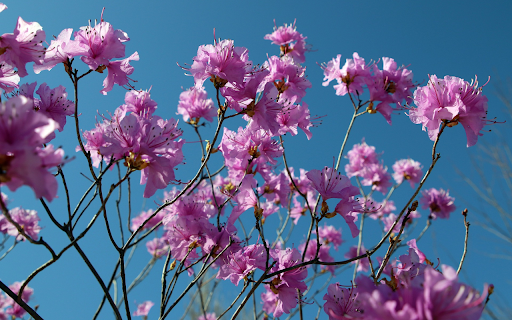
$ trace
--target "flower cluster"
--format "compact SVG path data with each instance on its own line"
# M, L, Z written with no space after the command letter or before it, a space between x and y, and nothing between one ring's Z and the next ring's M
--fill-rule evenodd
M420 199L420 203L423 209L430 209L430 218L435 219L438 217L442 219L448 219L451 212L455 211L454 198L449 196L449 192L442 189L436 190L438 189L433 188L426 190L422 191L422 198Z
M59 123L48 117L42 112L36 112L34 101L24 96L20 95L3 102L0 107L0 182L13 192L23 185L27 185L32 188L37 198L45 198L50 201L57 195L57 182L55 177L47 170L63 163L63 150L54 148L49 142L55 137L54 131L59 128Z
M156 103L149 98L149 93L144 91L131 91L125 93L125 104L121 105L110 118L97 123L95 128L82 134L86 141L85 150L91 152L91 157L95 166L98 166L103 158L106 162L123 160L126 167L131 170L141 170L141 184L146 184L143 197L151 197L159 189L166 188L170 182L175 179L174 167L183 161L182 147L184 140L177 140L183 132L177 128L177 123L174 119L166 120L153 114L156 108Z
M13 221L18 224L29 237L37 241L41 227L37 224L40 220L35 210L26 210L20 207L17 207L9 210L9 214ZM16 227L11 223L8 220L4 215L0 215L0 232L11 236L16 237L16 241L26 241L25 237L19 233Z
M102 16L100 23L93 26L90 25L81 27L80 30L74 33L74 40L70 40L73 33L72 29L64 29L56 39L52 40L50 46L44 51L40 61L34 65L34 70L37 74L44 70L50 70L58 64L63 63L68 73L71 73L71 61L76 57L81 57L81 60L92 70L101 73L106 69L108 73L103 83L103 88L100 92L104 94L112 90L114 84L131 87L128 76L132 74L135 69L130 65L130 61L139 59L137 51L129 57L122 60L112 61L116 58L123 58L125 55L125 42L130 40L127 34L121 30L115 30L111 24L104 21Z
M478 81L473 81L470 83L460 78L449 76L445 76L442 80L433 75L431 75L426 86L417 88L414 94L414 102L417 107L410 108L409 115L412 122L416 124L422 124L422 130L427 130L429 136L432 141L436 140L440 131L439 127L443 123L450 128L461 123L465 130L467 139L467 147L473 146L477 142L478 136L482 135L481 131L485 125L492 121L487 120L487 98L482 93L482 87L478 87Z
M384 194L391 185L390 181L391 177L383 163L379 161L378 156L373 146L368 146L363 138L361 144L357 144L348 152L346 157L349 159L349 164L345 165L345 170L349 178L355 176L363 178L361 182L362 186L372 186L372 188Z
M353 198L360 193L358 188L352 185L348 177L342 175L334 170L334 168L326 167L321 170L310 170L306 175L313 185L315 189L319 192L322 197L322 213L328 217L331 217L338 213L344 218L350 229L353 237L356 237L359 231L355 223L357 220L357 216L359 205ZM336 206L335 210L330 215L326 200L331 199L332 198L341 199Z
M399 261L395 261L393 266L387 269L389 279L384 278L377 285L367 276L360 275L356 280L355 286L343 287L337 283L329 285L328 291L324 298L325 302L324 309L330 320L347 319L391 320L402 319L479 319L482 313L487 292L485 286L482 294L458 281L457 273L451 267L443 265L441 272L424 263L425 259L423 254L415 247L415 243L409 243L411 246L408 254L399 257Z
M341 59L340 54L329 62L321 66L324 71L324 86L328 86L331 81L336 80L338 84L334 86L337 95L342 96L346 95L347 93L361 96L366 89L369 93L369 97L367 111L370 113L380 112L389 124L391 124L391 115L394 110L401 110L401 102L411 103L412 90L415 86L412 80L413 76L412 72L404 67L397 67L397 63L392 58L386 57L382 57L383 68L379 69L376 63L366 64L364 59L360 57L357 53L353 53L353 59L347 59L344 65L340 69Z

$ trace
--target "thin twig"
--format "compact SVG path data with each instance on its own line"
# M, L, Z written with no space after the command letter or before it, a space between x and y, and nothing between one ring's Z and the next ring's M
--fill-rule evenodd
M463 263L465 259L467 252L467 248L469 231L469 227L470 225L468 221L467 223L467 216L468 210L466 208L462 213L462 214L464 217L464 225L466 230L465 234L464 247L463 254L460 261L457 271L457 274L459 274L462 268Z

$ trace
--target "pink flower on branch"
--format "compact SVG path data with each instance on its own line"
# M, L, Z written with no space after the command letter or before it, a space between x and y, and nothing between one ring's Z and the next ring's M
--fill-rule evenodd
M420 199L420 203L423 209L430 208L430 215L434 220L438 217L442 219L448 219L451 212L455 211L454 198L449 196L449 192L442 189L436 190L438 189L433 188L426 190L422 191L422 198Z
M30 238L37 240L41 227L37 224L40 220L35 210L26 210L20 207L15 208L10 210L9 214L14 222L21 226L21 227ZM0 232L5 233L16 238L17 241L26 241L25 237L20 234L14 225L9 222L5 216L0 215Z
M123 58L125 55L125 42L130 40L127 34L121 30L114 30L111 24L102 20L101 22L93 27L89 26L80 27L80 31L75 32L74 38L79 44L76 48L75 46L76 51L70 52L73 55L82 55L81 60L88 65L91 70L97 70L101 65L108 66L111 60L115 58ZM87 50L83 53L84 48Z
M29 62L34 62L37 64L42 64L44 57L45 49L42 44L45 39L45 33L37 22L26 22L20 17L19 17L13 34L3 34L0 38L0 62L6 62L18 69L18 74L20 77L24 77L28 75L25 65Z
M478 87L478 83L476 79L470 83L460 78L449 76L445 76L442 80L433 75L429 77L429 81L426 86L418 88L414 93L414 102L417 107L410 108L409 115L412 122L416 124L422 124L423 131L427 130L429 137L432 141L436 140L439 132L441 123L451 127L461 123L465 130L467 139L467 146L470 147L477 143L478 136L482 135L481 131L484 126L495 121L487 120L487 98L482 93L482 87Z
M228 83L241 85L244 81L244 77L249 73L252 67L252 62L248 60L248 50L243 47L234 47L234 40L216 40L214 45L203 45L198 48L197 56L193 58L194 61L188 70L194 78L196 87L201 87L206 79L210 78L216 88L224 87Z
M295 22L290 25L285 24L284 26L277 27L274 19L274 32L270 34L265 35L263 39L271 40L273 44L280 46L281 56L285 56L286 55L291 56L296 63L305 63L305 52L308 51L305 41L307 37L305 37L297 31L295 26Z
M57 195L57 182L54 176L47 170L62 163L63 153L62 149L55 150L51 144L42 149L43 144L48 143L54 136L54 130L58 128L58 124L41 113L33 111L34 105L32 100L21 95L10 99L0 105L0 166L2 170L0 177L0 182L4 184L13 192L23 185L27 185L32 188L37 198L43 197L50 201Z
M145 301L137 306L137 310L133 312L133 316L143 316L147 317L150 311L150 310L154 304L153 302L149 301Z

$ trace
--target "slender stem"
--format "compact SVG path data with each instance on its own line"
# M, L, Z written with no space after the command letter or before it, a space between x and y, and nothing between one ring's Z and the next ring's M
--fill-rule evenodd
M160 315L161 317L164 313L165 309L165 303L164 305L165 300L166 290L166 277L168 272L168 268L170 260L171 254L171 250L169 249L164 266L162 273L161 280L162 285L161 286L161 296L160 311Z
M409 209L402 222L400 230L397 236L389 239L390 243L390 245L381 265L375 277L375 279L379 279L379 278L390 258L392 253L393 253L396 246L401 240L400 241L400 236L402 235L410 213L416 210L418 206L418 201L414 201Z
M426 222L426 224L424 228L416 239L416 242L418 242L426 232L432 223L432 218L433 217L429 216Z
M432 160L436 159L435 158L436 152L436 148L440 137L448 123L443 121L441 128L434 143L432 150Z
M470 225L468 221L467 223L467 214L468 210L466 208L462 213L464 217L464 225L466 230L465 234L464 247L463 254L461 259L457 270L457 274L459 274L462 268L463 263L465 259L467 252L468 239L469 231L469 227Z
M362 242L363 235L364 221L366 216L367 215L363 213L361 218L359 234L358 240L357 253L356 255L359 256L361 252ZM357 260L355 264L354 269L352 281L354 282L356 277L357 271L360 261L361 260Z
M110 288L112 284L115 280L116 275L120 264L118 259L110 280L107 286L107 289L111 289ZM96 312L93 317L93 320L97 319L106 299L106 295L104 295Z
M345 147L350 133L355 120L358 115L357 114L357 110L354 110L354 113L352 117L347 130L341 147L339 153L337 161L335 168L336 172L338 170Z
M93 274L97 281L100 285L115 314L117 320L122 320L122 318L116 305L109 293L109 292L102 279L92 264L89 260L86 254L85 254L77 243L74 243L74 246L77 251L80 255Z
M226 310L221 314L217 317L217 320L221 319L229 310L231 310L234 305L245 291L246 290L248 286L248 282L245 282L243 287L241 291L237 296Z
M125 264L124 259L124 252L123 250L120 254L119 261L121 274L122 284L123 298L125 302L125 309L127 317L128 320L131 320L131 315L129 307L127 287L126 286Z

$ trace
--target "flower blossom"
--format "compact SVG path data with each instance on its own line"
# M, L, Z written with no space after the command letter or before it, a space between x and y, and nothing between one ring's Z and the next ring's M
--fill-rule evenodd
M347 154L346 158L350 159L349 160L349 164L345 165L345 172L347 173L347 177L360 176L364 174L366 168L370 165L379 163L378 159L378 155L375 151L375 147L367 145L363 137L363 141L359 144L355 144L351 150Z
M185 122L189 122L189 120L194 120L194 123L197 124L200 118L204 118L207 122L212 122L214 117L218 114L214 106L212 99L207 99L207 93L203 87L192 87L180 93L180 98L178 106L178 111L177 113L182 115Z
M173 119L165 120L158 116L152 114L156 107L148 97L143 99L133 98L144 94L126 93L125 98L125 104L117 108L111 119L106 119L102 122L96 124L96 128L83 134L87 142L84 147L86 151L90 151L94 166L98 166L102 156L107 161L124 159L124 163L129 169L141 171L141 184L146 184L143 197L151 197L157 190L166 188L169 183L175 179L174 168L183 161L182 145L185 141L177 140L183 132L177 128L178 122Z
M164 238L154 238L153 240L149 241L146 243L146 247L148 251L153 257L158 258L159 258L167 254L169 250L169 246L166 239Z
M9 214L14 222L16 222L31 239L37 240L41 227L37 224L40 220L35 210L26 210L20 207L16 207L16 208L9 210ZM0 215L0 232L15 237L17 241L24 241L26 240L24 236L20 234L14 225L10 223L4 215Z
M442 219L448 219L451 212L455 211L454 198L449 196L449 192L442 189L438 190L434 188L430 188L432 189L422 191L422 198L420 199L420 203L423 209L430 208L430 215L434 220L438 217Z
M5 312L13 318L13 319L17 318L21 318L27 313L19 304L15 302L12 298L8 297L6 302L4 306L8 307ZM31 287L26 286L23 291L21 295L22 300L27 303L30 299L34 291ZM9 287L17 296L22 286L22 282L15 282Z
M336 95L343 96L349 93L354 93L362 94L363 90L363 86L366 82L366 78L370 76L370 69L368 65L365 65L365 60L358 55L355 51L353 54L353 59L346 59L345 65L340 69L341 54L337 55L337 57L332 59L333 60L321 66L324 71L324 79L323 86L328 86L332 80L336 80L338 84L333 86L336 91Z
M145 301L137 306L137 310L133 312L133 316L143 316L147 317L150 311L150 310L154 304L152 301Z
M325 299L324 309L330 320L351 319L384 320L439 319L464 319L475 320L479 319L482 313L487 295L487 289L480 293L471 287L459 282L455 270L450 267L442 265L442 273L424 262L424 256L418 249L414 243L408 243L410 247L407 255L401 255L385 273L390 278L384 278L380 283L376 283L369 277L360 274L356 279L355 285L345 288L336 283L329 286Z
M35 64L33 67L35 73L38 74L43 70L50 70L58 64L62 63L66 64L66 68L70 68L67 64L68 60L71 60L73 57L82 55L88 53L88 48L86 44L70 39L74 31L70 28L63 30L56 39L52 40L50 46L46 50L44 56L44 61L40 64Z
M305 40L308 37L305 37L297 31L295 26L295 22L291 25L284 24L286 25L278 27L275 24L275 19L274 22L274 32L270 34L265 35L263 39L271 40L273 44L280 46L281 56L290 55L296 63L305 63L305 58L304 54L307 50Z
M216 88L220 88L226 85L226 83L242 84L244 80L244 76L248 73L253 64L248 59L248 50L243 47L235 47L233 40L216 40L214 45L203 45L198 48L197 54L193 59L194 61L189 70L194 79L196 87L201 87L206 79L210 78Z
M34 98L34 91L37 84L36 82L29 84L25 84L20 87L20 94L26 96L34 101L34 110L41 113L54 120L58 125L59 132L62 132L66 122L66 116L70 116L74 114L75 110L75 104L71 101L67 99L66 87L60 86L52 89L45 83L40 85L36 92L39 95L40 99Z
M110 61L106 68L108 73L107 77L103 80L103 89L99 91L105 95L113 89L113 85L116 84L123 87L126 85L131 88L133 88L133 86L129 84L130 78L127 77L132 74L134 70L134 67L130 65L130 61L139 61L139 56L137 51L129 57L125 59L116 61Z
M43 62L45 49L42 44L45 39L45 34L38 22L26 22L20 17L19 17L13 34L3 34L0 38L0 62L4 62L17 68L19 77L24 77L28 75L25 65L29 62L34 62L39 65Z
M307 92L304 91L308 88L311 88L312 85L305 75L305 68L301 67L293 62L292 58L284 57L280 58L276 56L271 56L265 63L263 67L269 69L269 74L263 79L258 88L258 92L262 92L264 90L266 83L273 83L279 93L278 98L278 102L285 105L292 105L300 102Z
M16 96L0 104L0 165L1 171L0 182L4 184L13 192L23 185L27 185L32 188L37 198L43 197L50 201L56 196L58 184L55 177L47 170L62 163L63 149L54 149L53 145L47 143L55 136L54 132L58 127L57 123L43 114L33 110L34 104L32 100L22 96ZM44 144L47 144L45 148L40 147Z
M279 317L285 313L288 314L297 304L298 295L297 290L302 292L306 290L308 286L303 282L307 275L307 269L303 267L284 272L276 276L271 280L269 285L265 285L267 292L262 293L261 297L263 301L263 310L268 313L273 313L274 317ZM270 252L272 257L276 262L276 265L271 269L271 273L296 265L301 261L301 255L297 249L288 248L284 250L277 249Z
M115 58L123 58L125 55L125 47L124 42L131 40L126 33L121 30L114 30L111 24L102 20L101 22L93 27L89 26L81 27L79 31L75 32L74 37L79 45L79 54L82 55L81 60L88 65L91 70L97 70L101 65L108 66L111 60ZM75 51L72 55L78 55ZM86 52L82 53L85 47Z
M415 184L420 182L423 174L421 169L422 167L420 163L411 159L403 159L397 161L392 167L394 171L393 176L394 179L397 184L401 184L404 180L408 180L413 189Z
M471 84L460 78L449 76L445 76L442 80L433 75L429 77L429 81L426 86L417 88L414 94L414 102L417 107L410 109L409 116L412 122L416 124L422 124L422 129L428 131L429 138L434 142L439 134L439 127L443 123L449 127L453 127L459 123L464 127L466 134L468 147L472 146L477 142L478 136L482 135L481 131L485 125L490 122L486 117L488 107L487 102L487 98L482 93L482 87L478 87L478 83L475 79Z

